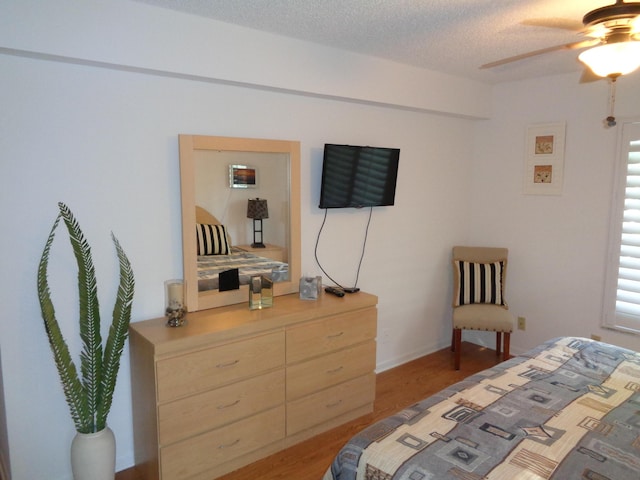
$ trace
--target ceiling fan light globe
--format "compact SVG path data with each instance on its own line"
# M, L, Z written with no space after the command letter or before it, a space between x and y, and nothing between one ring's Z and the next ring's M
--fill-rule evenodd
M636 70L640 65L640 41L629 41L600 45L584 51L578 56L579 60L589 67L596 75L603 77L619 76L628 74Z

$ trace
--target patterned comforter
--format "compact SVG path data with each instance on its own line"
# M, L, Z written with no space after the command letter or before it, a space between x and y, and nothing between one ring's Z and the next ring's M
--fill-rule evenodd
M631 480L640 478L640 353L584 338L567 337L555 339L495 367L479 373L363 430L341 449L323 480L415 480L542 479Z
M221 272L237 268L239 272L240 285L245 285L249 284L250 277L256 275L262 275L276 282L282 281L288 279L288 264L241 251L234 251L228 255L219 255L197 256L198 272L198 291L218 290L218 277Z

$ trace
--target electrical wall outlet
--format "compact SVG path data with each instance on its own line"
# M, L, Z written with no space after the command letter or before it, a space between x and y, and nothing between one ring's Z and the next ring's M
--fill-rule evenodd
M519 316L517 320L518 320L518 329L523 331L526 330L526 318L522 316Z

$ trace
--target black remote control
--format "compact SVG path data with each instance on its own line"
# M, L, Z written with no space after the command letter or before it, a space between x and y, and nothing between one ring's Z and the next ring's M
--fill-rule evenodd
M325 287L325 292L330 293L339 297L344 297L345 293L343 289L338 287L334 287L328 286L330 287Z

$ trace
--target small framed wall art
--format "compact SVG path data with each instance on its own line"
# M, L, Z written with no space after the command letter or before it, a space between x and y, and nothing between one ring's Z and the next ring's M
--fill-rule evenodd
M256 168L248 165L229 165L229 183L231 188L256 188L258 185L258 173Z
M565 137L565 123L554 123L550 124L532 125L527 130L524 176L524 193L540 195L561 195L563 183Z

